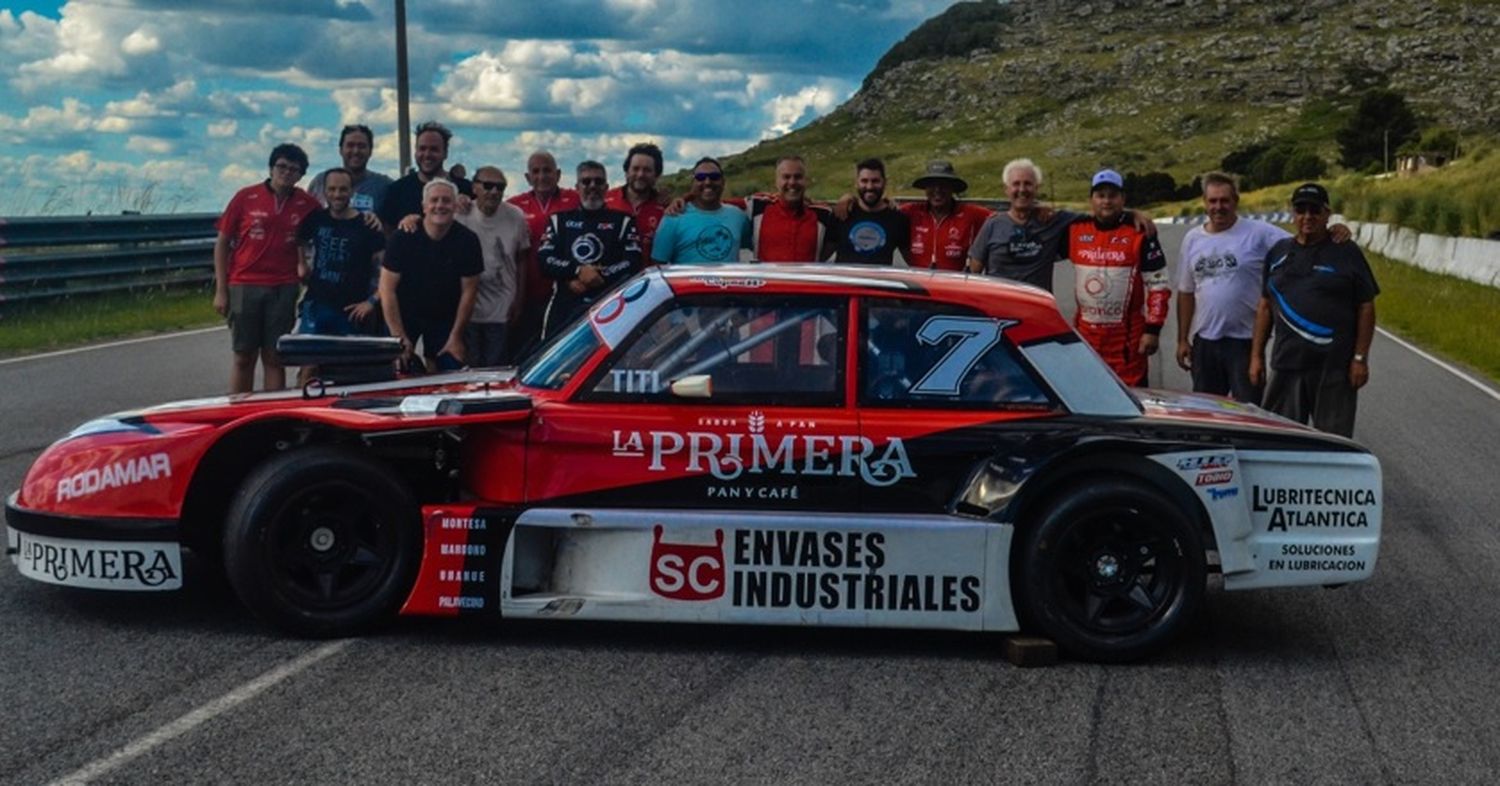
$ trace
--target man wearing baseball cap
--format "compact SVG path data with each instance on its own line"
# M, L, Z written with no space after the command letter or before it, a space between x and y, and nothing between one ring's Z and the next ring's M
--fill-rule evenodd
M913 188L925 190L926 202L902 204L900 210L910 221L912 257L909 262L912 267L954 271L964 271L969 248L980 229L993 212L979 205L958 202L955 196L967 190L967 182L957 175L952 163L944 160L928 161L924 174L913 181Z
M1273 246L1266 260L1250 358L1250 376L1253 384L1261 384L1266 374L1265 349L1274 322L1275 342L1270 361L1271 372L1263 406L1296 422L1309 423L1320 430L1352 437L1359 389L1369 378L1368 356L1376 322L1374 301L1380 291L1367 262L1356 243L1333 243L1328 228L1330 205L1327 190L1314 182L1297 187L1291 197L1296 235Z
M1062 252L1075 265L1076 330L1107 362L1127 386L1146 386L1148 373L1148 357L1158 351L1160 331L1165 322L1171 296L1163 251L1155 235L1147 235L1126 219L1123 177L1113 169L1104 169L1092 176L1090 197L1091 215L1073 222L1064 237Z

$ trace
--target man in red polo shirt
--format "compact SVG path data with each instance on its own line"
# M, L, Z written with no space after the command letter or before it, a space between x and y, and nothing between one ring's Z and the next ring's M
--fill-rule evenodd
M549 151L539 150L529 156L525 178L532 189L507 200L523 212L530 235L530 248L539 249L550 215L579 208L580 200L578 191L558 188L560 174L555 157ZM552 292L552 280L544 275L534 252L520 265L520 281L518 289L522 302L508 339L511 357L519 363L540 336L543 317Z
M925 173L914 181L913 187L925 190L926 202L903 204L900 209L910 219L912 267L954 271L964 271L969 249L980 229L993 212L978 205L958 202L955 197L967 190L967 182L957 176L952 163L936 159L927 164Z
M242 393L253 390L257 357L263 366L264 386L268 391L285 388L285 371L275 347L278 337L292 331L298 290L298 228L305 217L321 209L320 202L296 186L308 167L308 156L297 144L282 144L273 149L269 158L270 177L265 181L242 189L234 195L217 223L218 233L214 249L215 285L214 308L230 322L233 356L229 392Z
M650 265L651 255L651 243L665 214L665 203L656 188L656 184L664 168L663 153L657 145L650 143L639 143L630 148L624 162L625 184L606 193L605 207L632 216L639 236L643 260Z
M800 156L786 156L778 160L775 171L777 194L768 198L759 194L747 200L747 209L752 220L752 246L755 259L762 262L815 262L826 258L832 252L831 233L832 216L826 207L810 204L805 197L807 179L805 162Z

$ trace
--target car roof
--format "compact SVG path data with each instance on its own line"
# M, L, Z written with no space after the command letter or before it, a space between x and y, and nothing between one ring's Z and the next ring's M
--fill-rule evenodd
M820 294L867 295L927 299L966 306L992 316L1019 320L1013 340L1027 341L1071 331L1051 293L1031 286L990 276L935 270L880 266L775 263L660 267L656 269L677 296L737 292L768 294Z

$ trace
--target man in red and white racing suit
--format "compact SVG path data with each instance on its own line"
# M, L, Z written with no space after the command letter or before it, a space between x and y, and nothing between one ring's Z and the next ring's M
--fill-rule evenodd
M1129 221L1125 221L1123 179L1116 171L1105 169L1093 176L1090 200L1093 214L1071 224L1064 240L1064 253L1075 265L1076 329L1129 387L1147 385L1148 357L1157 351L1171 296L1163 251L1157 239L1140 231Z

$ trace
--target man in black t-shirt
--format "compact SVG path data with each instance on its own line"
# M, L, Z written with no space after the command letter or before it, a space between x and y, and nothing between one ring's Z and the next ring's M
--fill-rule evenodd
M1309 182L1293 192L1296 236L1276 243L1267 256L1251 351L1249 375L1253 385L1261 385L1265 377L1265 349L1274 319L1275 339L1264 406L1271 411L1326 432L1352 436L1356 411L1357 391L1369 381L1368 358L1376 321L1373 299L1380 292L1361 250L1353 243L1332 243L1328 232L1329 200L1325 188Z
M388 242L380 278L380 302L391 333L402 341L404 362L410 362L417 342L421 340L424 356L441 371L462 367L467 356L462 336L476 302L479 278L484 269L481 245L475 233L454 221L453 213L458 191L447 180L433 180L424 187L422 208L423 220L419 232L397 232Z
M378 216L385 228L388 237L394 233L400 221L407 216L423 213L424 186L437 178L452 183L460 194L473 197L472 184L467 179L448 180L445 163L452 132L439 122L428 121L415 128L415 142L414 159L417 167L391 184L378 210Z
M378 307L375 283L377 266L384 249L385 239L380 231L370 226L352 205L353 187L351 174L342 168L333 168L323 174L324 194L329 207L311 214L299 225L297 233L300 257L298 272L307 289L299 308L298 334L349 335L372 332Z
M883 197L886 181L884 163L875 157L859 162L856 166L856 199L848 217L838 222L833 231L833 236L837 244L835 262L842 264L862 264L893 265L895 252L900 252L904 261L910 259L910 221L896 206Z

